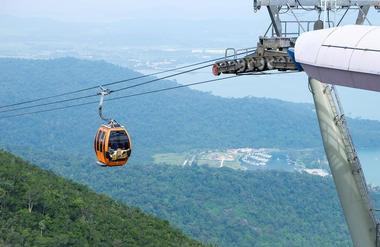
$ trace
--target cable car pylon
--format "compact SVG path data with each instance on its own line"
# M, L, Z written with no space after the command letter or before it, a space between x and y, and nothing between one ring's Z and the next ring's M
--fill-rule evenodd
M213 66L212 73L216 76L223 74L248 74L258 71L276 70L281 71L300 71L304 69L309 78L309 88L312 92L323 143L326 155L354 247L380 247L380 223L375 214L376 210L373 206L362 168L343 114L343 109L333 87L327 86L322 82L328 82L335 85L341 85L376 91L380 91L380 87L378 82L379 70L376 62L379 50L376 41L380 35L380 33L374 35L377 27L366 28L355 26L344 29L337 27L331 30L348 31L339 35L321 35L329 32L324 28L336 25L329 17L332 10L336 16L339 10L347 9L341 17L338 26L340 25L349 9L357 9L358 15L356 19L356 25L362 25L366 19L370 25L367 16L370 7L380 9L380 2L376 0L273 0L253 0L255 11L265 6L270 14L271 23L266 32L259 40L256 51L244 56L235 56L231 59L226 56L224 60L218 61ZM318 19L311 19L310 15L302 20L297 17L294 11L314 11L318 13ZM296 21L287 20L282 22L280 16L286 14L289 10ZM303 44L303 52L304 60L300 59L300 44ZM353 67L350 63L356 60L356 68L351 72ZM358 47L359 41L366 41L364 46ZM321 48L329 50L320 55ZM297 25L292 31L289 27L293 24ZM225 54L235 49L227 48ZM315 73L310 68L319 68ZM325 14L322 22L321 13ZM315 36L310 36L313 29ZM348 45L347 40L355 45ZM367 34L372 36L363 39ZM354 43L353 38L359 40ZM329 38L330 43L325 44ZM330 62L327 67L325 62ZM347 56L348 62L344 61ZM306 41L305 37L310 37ZM346 72L346 76L341 75Z

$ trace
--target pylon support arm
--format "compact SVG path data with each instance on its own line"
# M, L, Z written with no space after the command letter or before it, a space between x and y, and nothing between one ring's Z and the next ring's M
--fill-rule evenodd
M276 36L281 37L282 35L282 30L281 21L279 15L279 8L276 6L270 5L272 6L267 6L268 11L271 19L272 25L275 31L276 35Z
M342 112L338 99L333 97L333 89L329 86L311 78L309 80L311 90L313 94L315 106L325 151L343 210L348 227L355 247L377 247L378 243L377 236L378 226L369 197L366 183L360 166L360 162L358 158L351 140Z

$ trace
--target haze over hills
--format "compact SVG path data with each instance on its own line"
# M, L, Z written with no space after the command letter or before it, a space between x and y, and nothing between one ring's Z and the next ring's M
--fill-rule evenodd
M152 71L159 71L185 64L223 56L225 47L243 48L256 46L258 36L263 35L270 22L265 10L254 13L248 0L245 8L239 7L240 16L232 12L228 14L228 22L225 16L218 14L216 18L208 16L198 18L193 15L181 18L173 18L173 13L166 18L156 18L161 13L135 18L130 18L122 13L124 18L107 21L97 21L92 18L79 20L72 18L61 20L54 19L49 11L50 18L45 16L36 18L29 11L16 17L16 12L1 8L0 13L0 57L44 58L54 58L70 56L85 59L103 59L141 72ZM293 102L313 102L307 87L307 77L301 74L295 75L266 77L265 83L251 77L241 78L234 83L227 83L223 86L205 85L197 88L201 90L225 97L243 97L251 95L259 97L267 97L280 99ZM376 93L372 92L343 88L339 90L348 116L380 120L380 115L377 110L376 105L380 104L380 100ZM202 75L192 74L180 80L181 83L193 80L197 77L208 79L212 74L208 71ZM230 3L218 3L217 8L226 8ZM356 17L352 11L352 16L348 20L354 21ZM46 8L48 4L44 3L40 7ZM369 17L378 15L370 12ZM30 8L39 8L36 4ZM23 5L18 2L13 5ZM70 4L66 3L64 10ZM211 9L209 13L216 13ZM84 11L79 16L83 16ZM357 103L360 98L360 104Z
M132 134L136 150L133 154L139 157L139 148L161 151L172 152L197 148L273 147L284 148L322 148L321 139L314 110L312 105L290 103L278 100L249 97L238 99L228 99L185 88L177 90L105 103L105 114L125 124ZM92 62L70 58L52 60L0 59L0 65L3 69L0 78L4 86L0 94L5 104L56 94L90 86L99 85L112 81L134 77L140 74L130 70L101 61ZM1 142L5 145L29 146L38 144L39 148L49 151L66 150L92 158L92 139L101 121L97 113L97 103L90 106L61 111L50 112L16 118L0 120L3 125ZM354 139L358 147L379 147L380 123L376 121L349 119ZM165 80L142 86L109 96L109 98L177 85L175 82ZM122 85L111 87L113 89L149 80L149 78L128 82ZM78 95L95 95L99 90L92 90ZM4 116L22 112L11 111L1 114ZM97 96L80 102L97 101ZM41 110L40 107L23 111ZM23 134L21 139L14 139L19 134Z
M137 48L148 47L194 48L199 47L218 48L223 47L228 43L234 46L255 46L257 35L263 33L270 24L270 19L265 16L267 24L251 32L244 32L244 26L233 28L243 21L247 21L247 19L236 18L224 24L224 28L228 28L230 35L227 37L224 30L220 29L220 25L224 18L211 19L207 20L194 18L190 19L159 19L153 20L149 18L144 19L126 18L119 20L98 22L84 21L62 21L44 17L39 18L35 17L28 17L24 18L5 14L0 14L0 26L3 31L0 35L3 38L0 43L9 45L11 42L15 42L15 46L24 43L21 48L33 47L38 51L47 51L51 48L74 48L87 45L91 48L98 46L99 50L107 48L118 47L133 47ZM36 45L46 44L46 47ZM203 34L202 37L193 36ZM23 42L27 39L27 43Z
M323 178L294 173L272 172L244 172L227 169L212 169L205 167L174 167L151 165L153 153L179 152L197 149L252 147L305 148L322 149L321 139L312 105L290 103L277 100L248 97L241 99L228 99L185 88L175 91L105 103L105 115L114 117L128 128L135 143L131 161L127 167L111 169L98 168L94 161L92 146L93 137L101 122L97 114L97 104L80 108L0 120L2 125L0 145L32 161L43 168L88 185L92 188L170 221L195 238L225 246L237 245L242 246L317 246L347 246L350 242L331 178ZM5 84L0 96L5 104L41 97L137 76L136 72L101 61L88 61L69 58L46 60L0 59L0 65L3 69L0 79ZM362 147L379 147L380 123L376 121L349 119L355 143ZM154 84L124 92L123 95L176 85L174 81L161 81ZM141 80L129 84L145 81Z

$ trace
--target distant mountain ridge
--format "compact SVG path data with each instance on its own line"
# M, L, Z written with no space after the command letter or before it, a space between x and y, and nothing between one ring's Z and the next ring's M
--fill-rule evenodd
M278 100L249 97L236 99L224 98L185 88L177 90L105 103L105 114L116 119L128 128L134 140L134 155L136 159L145 159L147 150L151 154L158 152L182 151L197 148L275 147L283 148L294 147L322 147L320 134L312 104L290 103ZM69 58L46 60L0 59L2 88L0 95L3 104L11 103L60 93L142 75L133 71L101 61L88 61ZM46 150L64 150L92 157L92 139L98 126L102 123L98 116L96 104L89 106L10 119L0 119L2 125L0 145L25 147L37 145ZM356 144L360 147L380 147L380 122L374 121L349 119L350 124ZM164 80L126 91L109 97L118 96L176 85L173 81ZM130 85L150 79L150 78L127 82L123 86ZM77 95L96 94L97 90L91 90ZM121 86L110 87L115 89Z

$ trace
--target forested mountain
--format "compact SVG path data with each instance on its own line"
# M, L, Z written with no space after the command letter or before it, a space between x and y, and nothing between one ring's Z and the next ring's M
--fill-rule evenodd
M172 228L167 221L160 220L142 213L139 209L127 207L120 203L113 201L107 196L95 194L86 187L66 180L55 175L50 172L44 171L8 153L0 151L0 246L88 246L203 246L198 242L194 241L185 236L178 230Z
M185 88L177 90L105 103L105 114L114 118L127 126L134 140L134 158L145 159L157 151L164 152L180 151L195 148L264 147L279 147L283 148L298 147L321 147L321 139L312 105L291 103L270 99L254 98L228 99ZM2 91L0 91L1 105L65 92L140 75L136 72L101 61L87 61L67 58L52 60L0 59ZM1 128L0 133L2 137L0 141L2 145L23 147L36 146L47 151L65 150L78 154L92 156L92 139L101 122L97 114L97 106L93 105L11 119L0 119ZM354 141L361 147L379 147L380 123L375 121L359 120L351 120ZM132 94L150 89L176 85L174 81L161 81L155 83L117 93L108 97ZM140 80L126 82L123 86L130 85L150 79L146 78ZM94 90L74 96L96 94L98 90ZM13 114L17 112L7 112L0 115ZM97 96L86 101L97 100ZM122 86L114 86L110 89L115 89Z
M285 247L283 246L302 247L306 246L343 247L352 246L333 182L331 177L324 178L305 174L270 171L241 172L226 168L220 169L209 168L204 166L196 167L187 167L156 165L144 165L132 163L125 168L107 169L89 169L88 162L78 159L70 160L62 165L63 156L58 155L52 156L50 160L42 154L34 153L41 165L47 169L51 169L65 176L69 176L83 184L87 184L98 192L106 193L119 200L140 207L145 211L167 220L180 228L189 235L206 243L211 243L223 246ZM377 205L380 208L380 191L372 193Z
M44 168L89 186L94 189L167 220L197 239L225 246L348 246L350 241L331 178L321 178L298 173L262 172L243 172L226 169L212 169L205 167L173 167L150 165L151 155L158 152L172 152L201 148L267 147L291 148L300 147L322 148L322 144L313 106L308 104L295 104L276 100L256 98L230 99L213 96L208 94L184 88L179 90L106 103L105 112L127 126L134 141L134 149L129 165L121 168L105 169L95 165L92 147L93 136L101 122L98 117L96 105L10 119L0 119L0 145ZM135 72L100 61L94 62L66 58L46 61L40 60L0 59L0 80L5 86L0 92L1 104L11 103L106 83L139 75ZM379 147L380 123L376 121L350 119L355 143L362 147ZM162 81L142 88L126 91L123 95L174 85L172 81Z

